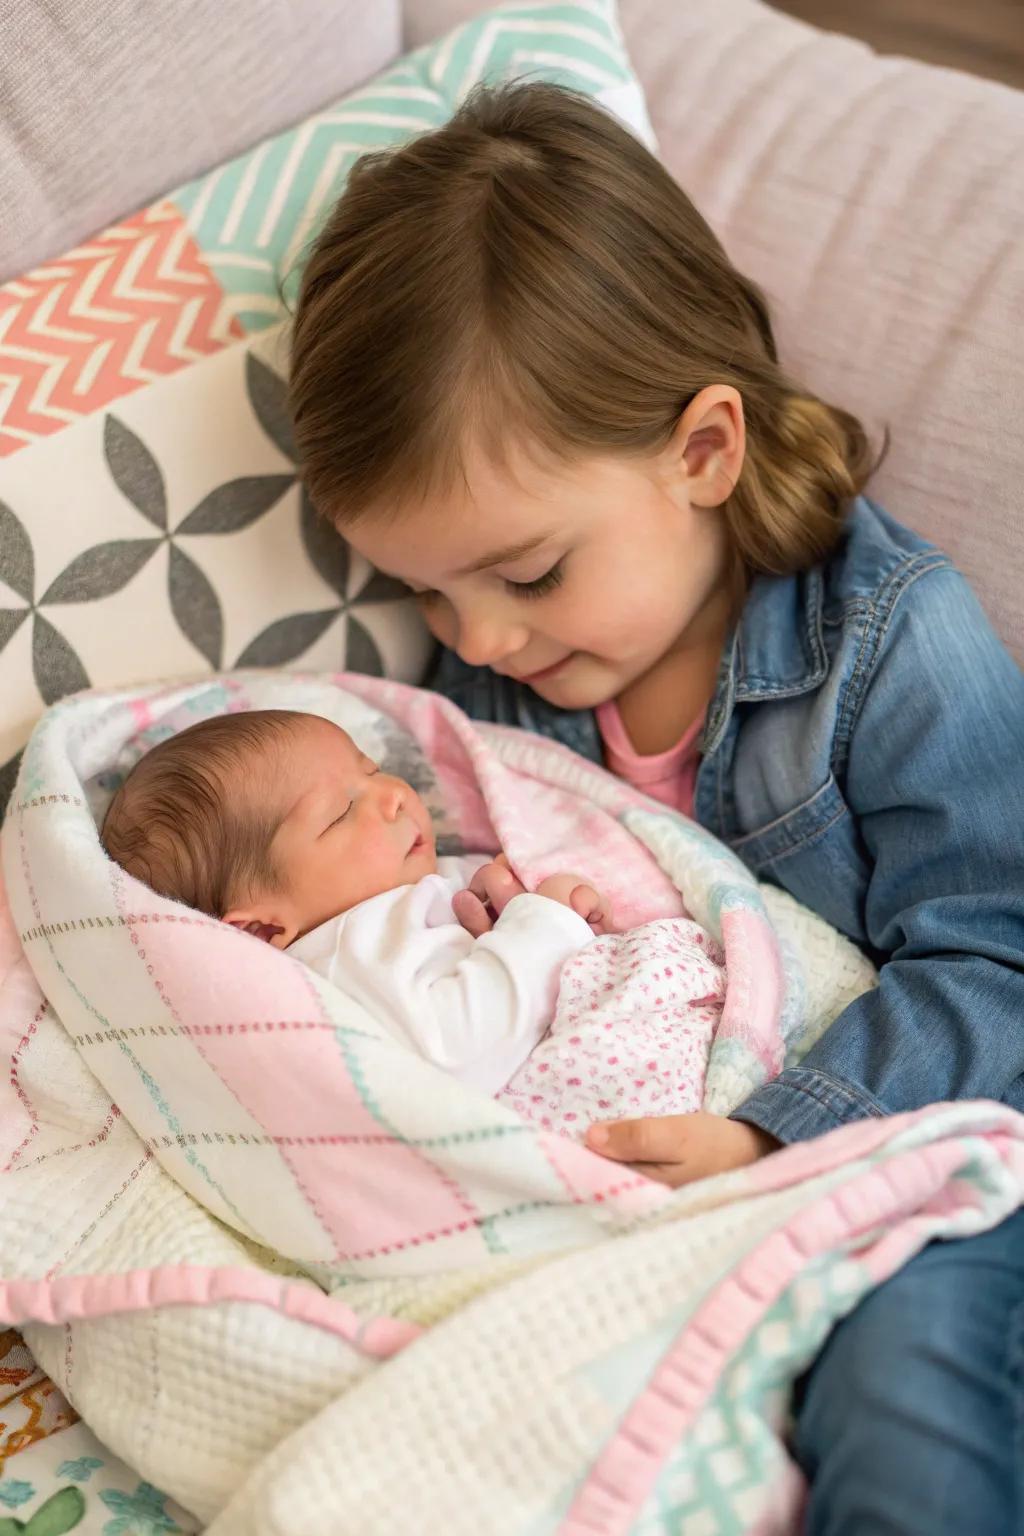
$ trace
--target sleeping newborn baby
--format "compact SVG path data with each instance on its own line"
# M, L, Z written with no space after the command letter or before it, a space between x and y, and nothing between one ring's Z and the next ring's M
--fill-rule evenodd
M514 1105L523 1119L580 1138L590 1121L620 1115L675 1112L699 1108L708 1053L725 994L722 952L697 924L682 918L659 919L624 934L610 934L607 906L590 885L576 875L555 874L527 893L503 857L437 858L429 811L410 784L381 772L344 731L321 716L267 709L226 715L198 723L148 751L118 790L104 820L100 838L110 858L153 889L288 951L354 997L397 1040L468 1084Z
M381 772L344 731L323 717L269 709L226 715L199 723L149 750L117 791L103 823L101 841L110 858L153 889L282 948L341 986L401 1041L452 1074L492 1095L505 1086L551 1024L562 966L604 926L605 907L591 887L571 875L553 875L529 895L500 860L437 858L429 811L410 784ZM457 918L460 901L493 914L492 931L474 939Z

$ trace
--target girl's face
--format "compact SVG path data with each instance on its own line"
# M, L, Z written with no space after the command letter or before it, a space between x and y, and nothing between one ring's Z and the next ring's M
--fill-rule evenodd
M707 484L715 472L712 435L698 441L688 461L678 442L645 459L598 455L567 466L541 468L522 456L501 470L480 456L468 463L465 486L454 493L390 520L360 522L348 536L354 547L376 566L408 583L419 595L431 632L466 661L523 681L547 702L566 708L591 708L619 695L669 653L723 640L729 611L728 556L725 521L719 507L730 486Z

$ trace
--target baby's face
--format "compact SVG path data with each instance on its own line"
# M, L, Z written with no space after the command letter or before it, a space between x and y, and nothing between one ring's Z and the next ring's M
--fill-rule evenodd
M404 781L381 772L342 729L319 717L307 716L298 723L294 743L283 756L274 784L285 810L270 851L282 875L281 899L287 904L286 943L369 898L404 885L413 884L437 868L434 839L429 812L417 793Z

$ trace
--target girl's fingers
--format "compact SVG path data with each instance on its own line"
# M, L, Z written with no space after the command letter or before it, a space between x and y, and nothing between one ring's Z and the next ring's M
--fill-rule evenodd
M685 1151L688 1128L693 1116L675 1115L599 1123L590 1127L586 1137L586 1145L606 1158L628 1163L673 1165L679 1162Z
M630 1164L635 1172L651 1180L673 1188L677 1188L688 1182L692 1182L692 1177L685 1165L677 1163L648 1163Z

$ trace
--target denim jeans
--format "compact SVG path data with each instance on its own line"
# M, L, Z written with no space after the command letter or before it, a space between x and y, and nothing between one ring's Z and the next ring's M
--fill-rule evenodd
M992 1231L962 1240L932 1243L900 1272L865 1299L837 1328L798 1389L795 1451L811 1486L804 1536L1021 1536L1024 1531L1024 1211L1019 1211Z

